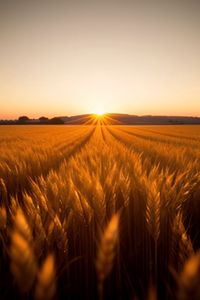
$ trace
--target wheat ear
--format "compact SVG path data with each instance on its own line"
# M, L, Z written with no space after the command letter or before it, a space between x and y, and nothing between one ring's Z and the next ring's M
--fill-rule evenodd
M96 262L96 268L98 280L98 287L99 299L103 299L103 285L104 281L111 271L112 270L114 258L116 254L115 248L116 248L118 238L119 234L119 212L112 217L103 234L102 235L99 245Z
M8 195L6 186L4 181L1 177L0 180L0 199L2 204L7 205L8 203Z
M192 299L195 300L199 300L200 298L200 251L194 255L189 258L185 264L182 272L180 275L179 282L178 300L188 300Z
M25 293L29 291L33 285L36 277L37 270L37 266L31 244L30 242L32 238L30 229L23 214L21 210L18 210L15 220L14 227L13 231L11 235L11 246L10 250L11 266L11 270L14 277L21 291L21 292Z
M46 258L38 273L38 277L37 282L35 293L35 299L38 300L50 300L54 298L56 292L55 273L55 267L54 256L51 254L49 254Z
M151 285L148 292L148 298L146 299L151 300L157 300L157 292L155 287Z
M157 189L156 182L153 182L148 188L148 194L146 208L146 221L148 226L148 230L155 241L156 243L158 239L160 234L160 193Z
M5 207L1 206L3 207L0 207L0 230L5 228L6 227L7 219L7 213Z

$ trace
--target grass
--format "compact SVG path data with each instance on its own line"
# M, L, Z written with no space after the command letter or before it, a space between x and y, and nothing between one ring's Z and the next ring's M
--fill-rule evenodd
M200 126L101 126L98 122L96 126L0 126L0 287L1 299L125 299L199 299L199 276L200 220Z

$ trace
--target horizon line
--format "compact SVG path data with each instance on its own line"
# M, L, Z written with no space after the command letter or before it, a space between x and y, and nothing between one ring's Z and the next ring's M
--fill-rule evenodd
M46 117L45 114L42 114L38 117L31 117L27 114L21 114L17 117L8 118L4 118L0 117L1 122L2 121L6 121L10 120L14 121L19 119L19 118L23 116L27 116L30 120L37 120L40 118L45 117L49 119L56 118L70 118L78 116L82 116L97 115L97 113L81 113L79 114L60 115L58 115L58 114ZM123 115L139 117L166 117L181 118L179 117L188 118L200 118L200 115L186 115L172 114L174 115L168 114L140 114L124 113L117 113L105 112L107 113L102 113L102 115Z

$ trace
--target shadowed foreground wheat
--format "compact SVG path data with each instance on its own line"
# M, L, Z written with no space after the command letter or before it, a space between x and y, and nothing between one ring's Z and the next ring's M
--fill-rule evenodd
M103 300L103 285L104 281L111 271L112 270L113 262L115 255L115 250L117 242L118 237L119 215L120 214L115 214L110 221L105 230L101 238L101 240L98 249L98 253L96 261L96 267L98 279L98 286L99 298Z
M200 236L200 126L108 126L99 124L86 126L0 126L0 299L33 299L37 300L70 299L153 299L196 300L200 298L200 260L199 256Z

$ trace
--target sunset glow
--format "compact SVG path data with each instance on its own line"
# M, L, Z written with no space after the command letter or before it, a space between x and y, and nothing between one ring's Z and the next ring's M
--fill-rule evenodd
M102 118L105 114L101 112L97 112L96 114L95 112L95 116L99 118Z
M105 115L106 112L104 112L106 111L101 108L96 108L94 111L94 115L98 116L99 117L103 117L101 116Z
M200 2L194 1L168 1L164 2L150 1L79 1L59 1L59 3L50 1L30 1L21 0L19 5L14 3L10 5L7 1L0 1L0 36L1 40L0 59L0 118L16 118L20 115L29 115L30 117L71 115L92 113L101 114L106 112L115 113L125 113L143 115L183 115L200 116L200 61L199 57L200 47L199 31L200 23Z

